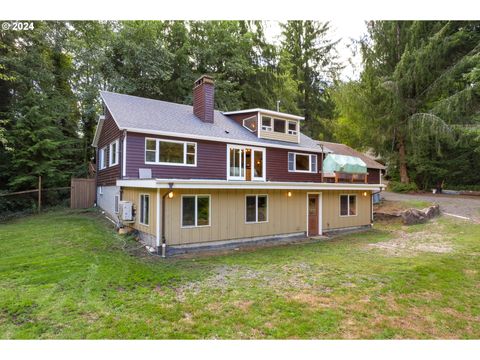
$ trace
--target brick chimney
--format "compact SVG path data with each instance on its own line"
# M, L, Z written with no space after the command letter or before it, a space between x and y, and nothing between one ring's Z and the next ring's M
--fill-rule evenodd
M194 115L204 122L209 123L214 123L214 82L213 78L207 75L202 75L199 79L195 81L193 91L193 109Z

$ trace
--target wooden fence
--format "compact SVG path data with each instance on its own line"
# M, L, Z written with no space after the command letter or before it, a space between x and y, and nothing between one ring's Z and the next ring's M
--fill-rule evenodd
M83 208L88 208L93 206L95 202L95 194L96 190L95 183L95 179L81 178L71 178L70 205L72 209Z

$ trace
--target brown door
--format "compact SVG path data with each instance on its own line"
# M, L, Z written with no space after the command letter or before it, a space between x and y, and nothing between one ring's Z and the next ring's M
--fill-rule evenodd
M318 235L318 217L319 219L318 212L319 205L318 195L313 195L309 194L308 197L308 236L314 236Z

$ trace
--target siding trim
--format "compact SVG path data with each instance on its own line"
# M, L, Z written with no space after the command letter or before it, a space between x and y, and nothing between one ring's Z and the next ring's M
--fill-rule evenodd
M126 177L126 160L127 150L126 152L127 146L127 132L125 132L123 140L123 144L122 165L122 176L125 177Z
M160 245L160 201L160 190L161 189L157 188L156 201L156 241L157 249Z

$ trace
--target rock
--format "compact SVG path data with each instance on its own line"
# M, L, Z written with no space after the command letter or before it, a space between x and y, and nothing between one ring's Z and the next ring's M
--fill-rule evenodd
M405 225L409 225L423 223L427 221L428 219L426 215L423 211L416 209L407 209L401 213L402 220Z
M426 222L428 220L440 215L440 208L438 204L436 204L422 210L414 209L408 209L400 213L400 217L401 216L404 224L407 225L422 223Z

